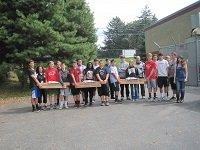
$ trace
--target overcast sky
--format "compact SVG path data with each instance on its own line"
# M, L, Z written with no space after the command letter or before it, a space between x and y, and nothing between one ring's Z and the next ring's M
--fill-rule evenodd
M130 22L136 19L141 14L141 10L146 6L144 5L148 5L152 12L155 13L157 18L160 19L169 15L193 3L199 0L87 0L85 1L89 4L90 8L94 14L95 20L95 24L96 28L100 28L98 31L98 40L97 44L102 44L103 39L102 32L106 27L108 23L113 17L118 16L125 22Z

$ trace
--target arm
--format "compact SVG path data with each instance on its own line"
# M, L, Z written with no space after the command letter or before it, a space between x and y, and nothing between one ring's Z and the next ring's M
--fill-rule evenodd
M188 67L186 62L185 64L185 68L186 76L185 81L189 80L188 79Z
M31 75L31 78L34 80L38 87L41 87L42 86L40 82L39 82L37 78L36 79L34 75Z

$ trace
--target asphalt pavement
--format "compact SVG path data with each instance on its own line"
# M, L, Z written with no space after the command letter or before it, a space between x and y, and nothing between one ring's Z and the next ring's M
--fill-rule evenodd
M166 102L149 102L145 100L140 100L136 102L130 101L124 101L123 104L116 104L112 101L110 102L111 106L100 106L98 99L92 107L82 107L77 109L73 108L73 102L70 100L70 109L56 110L36 112L31 112L30 102L24 103L0 106L0 150L200 150L200 88L187 87L185 101L183 104L174 103L170 101Z

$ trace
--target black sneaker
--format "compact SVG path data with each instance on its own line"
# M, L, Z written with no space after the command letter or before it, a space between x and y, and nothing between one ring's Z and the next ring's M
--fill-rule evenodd
M130 97L127 97L127 100L131 100Z
M170 99L170 100L174 100L175 98L173 95Z
M125 100L124 99L124 97L121 97L121 101Z

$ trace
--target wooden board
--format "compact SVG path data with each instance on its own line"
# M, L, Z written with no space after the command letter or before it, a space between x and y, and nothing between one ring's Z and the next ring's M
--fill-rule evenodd
M121 79L121 83L119 84L145 84L146 80L143 78L140 78L136 79L127 79L129 80L125 79Z
M59 83L41 83L42 85L43 86L39 89L59 89L63 88L61 84ZM68 86L71 84L68 82L63 83L67 86Z
M92 82L81 82L76 85L75 84L75 88L86 88L97 87L101 87L101 86L100 82L96 81Z

